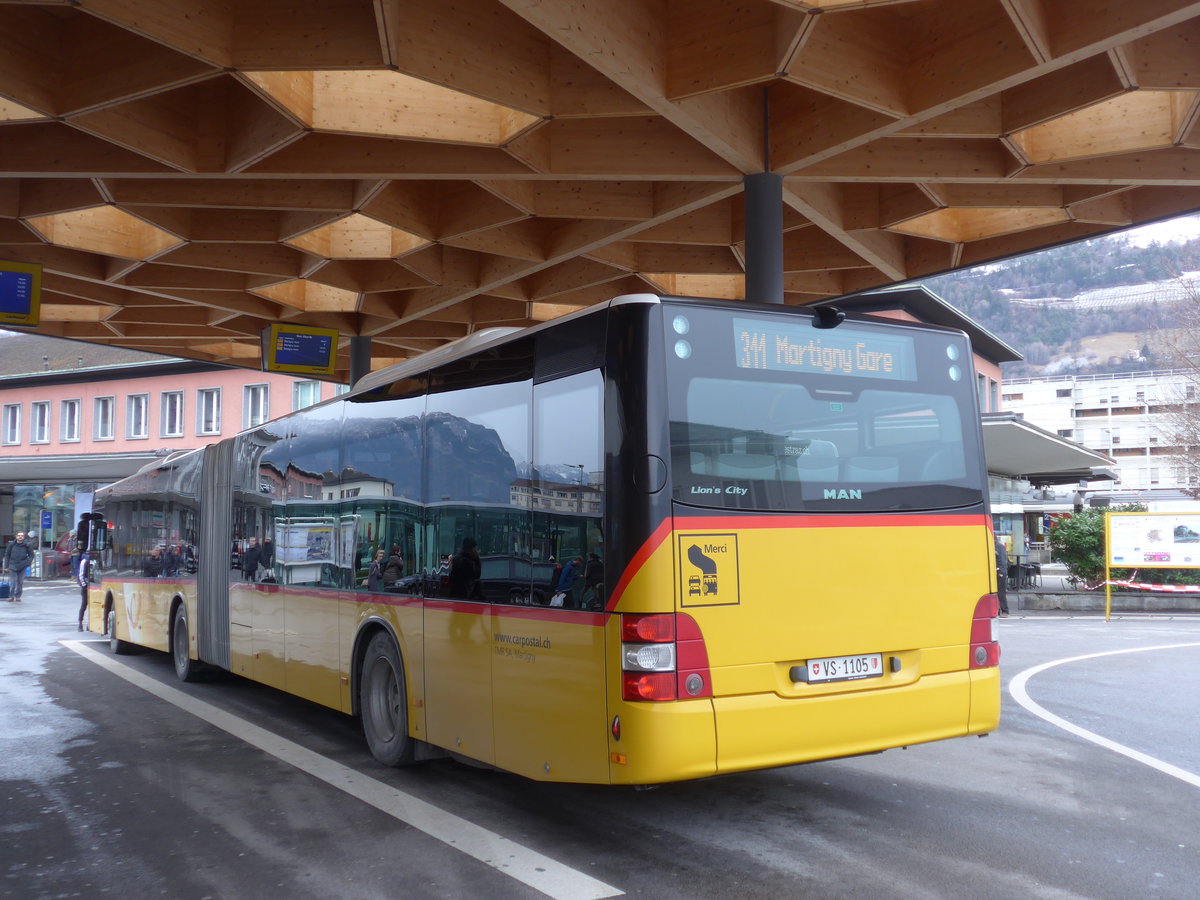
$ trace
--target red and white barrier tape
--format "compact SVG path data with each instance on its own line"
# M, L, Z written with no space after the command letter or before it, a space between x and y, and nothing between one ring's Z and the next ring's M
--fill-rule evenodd
M1200 585L1171 585L1121 581L1108 581L1108 584L1139 590L1162 592L1191 593L1200 593ZM1101 582L1098 586L1103 586L1105 582Z

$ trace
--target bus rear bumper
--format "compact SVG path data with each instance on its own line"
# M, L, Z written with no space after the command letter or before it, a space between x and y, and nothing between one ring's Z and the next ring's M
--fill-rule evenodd
M999 679L973 679L974 673L961 671L925 676L906 686L798 699L767 694L713 698L717 736L717 771L723 773L789 765L803 762L856 755L990 730L998 717ZM987 711L992 695L997 716L989 718ZM977 708L985 714L977 718L972 714Z

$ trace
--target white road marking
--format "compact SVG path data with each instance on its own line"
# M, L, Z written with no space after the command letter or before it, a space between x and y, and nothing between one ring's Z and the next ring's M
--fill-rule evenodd
M599 900L620 895L624 892L414 796L336 762L236 716L131 669L82 642L67 639L61 644L132 684L255 747L441 841L556 900Z
M1019 704L1038 717L1070 733L1141 763L1200 789L1200 776L1181 768L1093 733L1049 712L1030 698L1025 686L1031 677L1052 667L1101 657L1131 653L1195 647L1200 647L1200 643L1182 643L1178 644L1143 647L1089 654L1047 662L1023 671L1013 678L1009 687L1010 693Z

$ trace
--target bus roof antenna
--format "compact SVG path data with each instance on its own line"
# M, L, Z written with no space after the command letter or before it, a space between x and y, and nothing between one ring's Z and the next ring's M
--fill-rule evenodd
M812 322L813 327L821 329L831 329L836 327L844 321L845 317L845 312L835 307L829 306L815 307L815 316Z

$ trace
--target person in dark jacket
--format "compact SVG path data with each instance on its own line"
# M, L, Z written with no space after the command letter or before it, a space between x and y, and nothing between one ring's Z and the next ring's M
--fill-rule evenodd
M5 550L3 562L3 569L10 577L11 592L9 598L10 602L22 602L24 577L26 570L32 563L34 559L34 550L26 542L26 536L24 532L18 532L13 540Z
M1006 617L1010 616L1007 598L1007 586L1009 563L1006 547L1000 539L996 537L995 544L997 579L997 593L999 604L999 617Z
M596 553L589 553L587 562L584 568L584 574L585 588L593 590L597 589L604 580L604 569L603 562Z
M381 579L385 587L392 585L403 577L404 571L404 562L399 545L393 545L382 569Z
M154 547L149 553L143 561L143 577L156 578L161 577L164 573L164 562L160 548Z
M242 559L243 573L245 581L253 582L257 581L257 570L262 561L262 549L260 548L256 537L251 537L248 541L247 547Z
M451 559L449 577L449 596L453 598L468 599L479 599L481 595L479 580L481 573L481 562L475 539L466 536L463 540L460 550Z
M573 594L573 588L582 575L582 558L577 556L570 560L563 568L555 589L555 593L551 600L551 606L562 606L574 609L576 599Z

